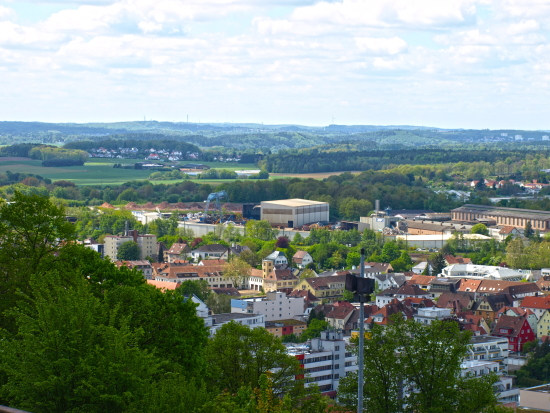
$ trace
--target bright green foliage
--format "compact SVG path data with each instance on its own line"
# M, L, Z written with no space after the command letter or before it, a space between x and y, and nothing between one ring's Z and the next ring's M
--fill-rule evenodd
M226 389L232 393L237 392L241 385L249 385L254 388L259 386L260 375L272 370L273 387L276 394L295 385L294 376L298 371L299 365L294 357L288 355L280 340L263 328L249 328L233 321L222 326L210 341L206 353L206 359L209 367L212 384L222 389Z
M366 411L375 413L390 412L401 412L406 404L409 410L421 413L445 413L451 411L476 413L496 404L496 397L493 392L493 385L498 379L494 373L480 378L461 377L461 364L467 352L471 333L460 330L459 325L452 321L436 320L427 326L395 315L392 321L384 328L375 324L371 332L371 337L364 343L365 377L364 400ZM352 374L340 380L340 396L342 401L352 408L357 405L357 374ZM415 385L417 392L411 392L404 398L400 397L401 380Z
M474 225L471 230L471 233L474 234L479 234L487 236L489 235L489 231L487 227L484 224L480 223L475 225Z
M127 241L120 245L117 252L117 259L121 261L131 261L140 259L141 251L137 242L133 241Z
M531 354L526 365L522 366L520 370L517 372L518 384L523 387L528 387L535 386L540 384L547 383L548 375L550 368L550 342L547 337L543 344L538 344L538 339L531 343L526 343L524 347L524 351L529 351Z
M126 410L150 385L154 375L161 367L160 362L151 354L139 348L140 330L132 330L125 319L115 311L109 311L106 305L93 295L86 281L82 278L69 287L63 286L62 278L53 272L41 277L34 277L32 282L34 298L20 303L18 310L13 311L19 329L17 335L4 339L0 345L3 355L0 366L11 378L2 389L15 406L34 412L61 412L76 411L99 412L118 412Z
M527 238L529 238L533 236L534 235L534 231L532 227L531 221L530 220L526 222L524 230L524 236Z
M446 264L442 253L437 253L439 254L436 254L433 261L433 265L432 274L433 276L437 276L442 273L443 268L445 268Z
M358 266L360 265L360 261L361 257L360 253L356 252L351 252L347 254L346 263L347 267Z
M300 337L300 341L304 342L312 338L320 337L320 333L328 329L330 325L324 320L324 316L321 311L316 317L323 317L323 319L314 318L309 324L306 330L302 333Z
M359 220L360 217L365 217L373 210L373 206L371 202L365 199L357 199L350 197L351 198L346 198L340 201L339 211L341 218L351 220Z
M189 280L182 282L176 290L180 294L184 296L189 296L187 295L195 294L198 298L204 302L207 300L211 292L209 285L207 281L203 279L197 281L193 281Z
M211 311L215 314L230 313L231 311L231 296L224 294L220 294L210 293L206 301L206 304Z
M4 311L13 307L19 298L15 295L16 290L27 293L29 289L29 282L33 274L42 274L54 268L62 260L55 253L64 248L57 240L64 240L71 242L75 237L73 225L65 220L64 208L55 206L49 199L34 194L24 195L15 191L11 204L0 203L0 327L10 328Z
M395 272L401 272L408 271L412 268L413 264L413 262L408 253L408 252L404 251L399 258L390 262L390 263L392 267Z

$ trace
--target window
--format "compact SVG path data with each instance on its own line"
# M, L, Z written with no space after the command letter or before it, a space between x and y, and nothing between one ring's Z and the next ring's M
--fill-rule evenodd
M335 346L335 350L338 351L339 351L339 346Z
M339 354L335 355L334 359L337 360L339 359L339 355L337 355Z
M335 364L334 368L337 369L339 369L339 364Z

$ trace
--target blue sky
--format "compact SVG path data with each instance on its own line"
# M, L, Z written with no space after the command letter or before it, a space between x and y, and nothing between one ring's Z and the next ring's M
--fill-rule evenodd
M548 101L550 89L550 49L548 31L550 20L550 0L324 0L126 0L0 1L0 120L71 122L117 121L148 119L164 120L223 121L328 125L334 116L338 124L389 124L430 125L435 127L549 129Z

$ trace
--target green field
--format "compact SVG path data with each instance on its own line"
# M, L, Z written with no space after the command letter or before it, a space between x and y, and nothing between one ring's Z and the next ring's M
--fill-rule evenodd
M118 163L122 164L135 163L137 160L123 159L92 159L83 166L59 167L45 167L41 166L41 161L23 158L0 158L0 173L4 173L8 170L14 173L30 173L39 175L45 178L49 178L53 181L60 180L64 180L71 181L80 186L91 185L119 185L129 181L147 179L152 172L148 170L137 170L131 169L113 168L113 164ZM257 169L253 164L242 164L209 162L205 164L212 168L233 170L252 169ZM197 183L204 183L217 184L231 180L197 180ZM169 184L181 182L181 180L172 180L162 181L151 181L152 184Z

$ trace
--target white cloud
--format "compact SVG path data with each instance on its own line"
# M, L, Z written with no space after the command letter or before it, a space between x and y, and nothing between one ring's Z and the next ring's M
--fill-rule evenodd
M480 0L349 0L333 1L296 0L259 2L255 0L120 0L106 3L94 2L53 14L47 20L31 25L17 24L25 18L0 5L0 85L3 91L0 101L3 117L44 116L43 120L101 120L151 116L171 120L190 110L204 121L222 120L223 112L237 120L309 123L327 123L333 114L339 123L429 124L456 127L490 126L483 122L510 122L516 115L542 124L544 103L550 88L550 44L541 28L545 27L546 6L533 0L523 0L542 13L540 18L519 0L496 1L482 5L493 12L479 20L477 16ZM293 7L271 14L271 7L282 4ZM241 25L235 34L223 34L230 25ZM511 102L499 108L495 101ZM2 103L11 95L10 105Z
M16 13L13 9L0 5L0 21L8 20L12 20L16 18Z
M386 38L372 38L360 37L355 39L356 43L359 49L363 52L373 55L394 55L403 52L407 50L407 43L402 39L398 37Z

